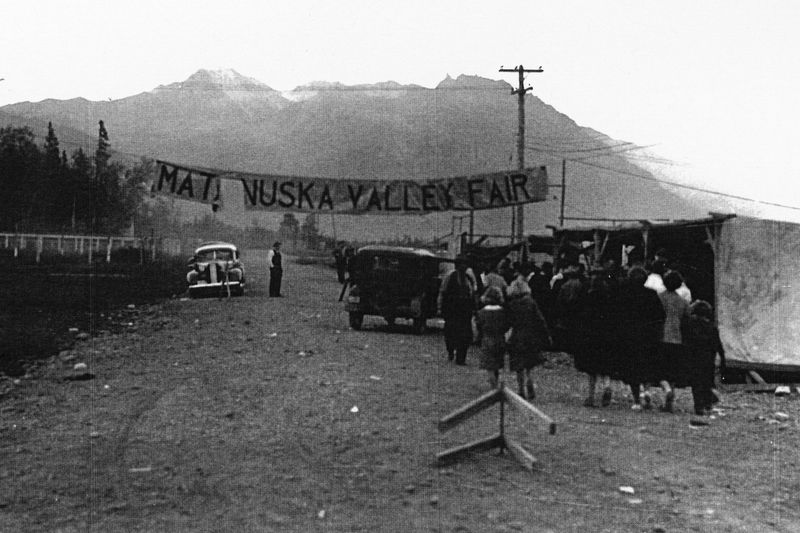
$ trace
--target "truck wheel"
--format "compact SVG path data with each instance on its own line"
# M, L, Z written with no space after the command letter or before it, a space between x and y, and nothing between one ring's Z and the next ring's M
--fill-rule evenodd
M414 333L420 335L426 332L426 317L418 317L413 319L413 329Z
M384 319L387 323L389 326L393 326L395 324L396 318L397 317L391 316L385 316Z
M363 314L354 312L349 312L349 324L352 329L356 330L360 330L363 322Z

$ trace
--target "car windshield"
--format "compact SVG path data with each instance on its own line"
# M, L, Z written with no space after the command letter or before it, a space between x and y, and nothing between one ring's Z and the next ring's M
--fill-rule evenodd
M232 250L228 249L218 249L216 250L204 250L196 254L197 261L204 262L216 260L227 261L231 260L233 256Z
M406 278L417 278L424 270L423 261L416 257L410 257L394 255L368 255L366 254L359 257L360 269L363 274L370 277L375 276L383 278L388 276L396 280Z

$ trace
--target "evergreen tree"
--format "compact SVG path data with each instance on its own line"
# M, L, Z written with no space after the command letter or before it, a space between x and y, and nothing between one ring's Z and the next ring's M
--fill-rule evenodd
M110 156L109 147L109 136L102 119L99 123L98 138L98 146L94 156L95 176L91 187L92 231L104 233L112 233L118 231L124 224L124 215L121 211L121 188L120 180L125 171L123 165L116 163L109 163Z
M0 213L0 227L7 231L15 231L25 229L35 229L36 223L32 216L40 185L42 153L35 143L35 136L28 127L17 128L10 125L5 128L0 128L0 188L3 192Z
M102 173L105 169L110 158L109 147L110 146L108 133L102 120L99 121L98 142L98 146L95 155L95 163L98 174Z
M59 142L51 122L48 122L48 132L45 141L44 152L46 168L48 172L56 172L60 164L60 157Z
M63 204L64 195L69 193L65 182L58 139L53 128L52 122L48 122L48 130L44 146L42 176L40 184L40 192L38 206L38 215L44 227L62 227L68 216L68 207Z
M142 202L145 191L144 183L153 173L153 163L145 160L128 170L119 162L110 162L108 133L100 121L98 148L93 159L79 148L68 161L66 151L61 151L52 123L48 123L48 132L42 147L36 146L34 133L27 127L12 127L0 128L0 189L4 192L0 198L0 231L23 231L28 232L47 231L100 232L106 234L116 234L128 228Z
M91 231L92 194L93 170L91 160L85 153L81 147L72 153L72 163L71 167L68 171L68 179L70 183L70 188L72 192L71 203L71 225L72 231Z

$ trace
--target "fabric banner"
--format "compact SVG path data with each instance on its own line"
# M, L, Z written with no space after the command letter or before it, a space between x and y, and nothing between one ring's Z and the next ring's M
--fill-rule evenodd
M241 182L244 210L311 212L384 215L411 214L424 214L446 211L461 211L499 208L547 200L548 187L546 166L523 170L424 180L364 180L320 178L242 173L182 166L159 161L160 173L153 186L154 192L193 201L217 205L221 203L219 179L237 180Z
M159 168L159 175L154 181L151 189L152 193L210 205L216 208L221 207L222 203L219 174L213 170L187 167L164 162L157 161Z
M717 315L722 343L728 360L733 365L775 368L800 366L800 292L797 281L800 277L800 224L741 217L737 217L723 223L718 243L715 274L717 285Z
M546 200L547 193L547 175L545 167L522 171L493 173L461 177L434 179L422 181L408 180L336 180L332 179L249 175L240 177L243 189L245 208L249 210L269 210L320 211L355 214L424 214L433 212L496 208Z

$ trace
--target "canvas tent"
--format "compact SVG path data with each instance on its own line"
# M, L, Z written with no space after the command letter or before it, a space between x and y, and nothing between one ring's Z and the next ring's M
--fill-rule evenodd
M558 254L579 253L600 259L613 258L622 263L628 254L639 252L649 260L658 248L666 248L679 266L695 298L705 299L714 305L728 366L746 369L800 372L800 294L800 224L729 215L713 215L709 218L652 225L646 221L621 226L572 229L553 229Z

